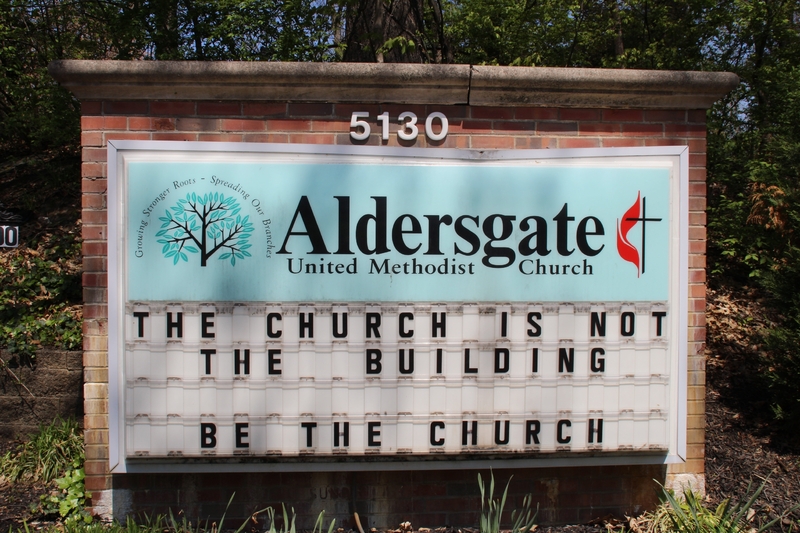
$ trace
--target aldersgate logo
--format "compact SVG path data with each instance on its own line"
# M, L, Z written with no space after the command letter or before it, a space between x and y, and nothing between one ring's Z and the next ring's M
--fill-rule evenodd
M641 198L641 191L639 191L635 202L625 213L621 219L617 219L617 249L619 254L622 259L635 265L637 269L637 278L645 273L646 222L660 222L663 218L648 218L646 215L646 198ZM636 225L641 223L641 247L640 249L633 245L628 238L628 234Z
M163 223L156 235L158 243L163 245L161 251L165 258L171 258L175 266L181 261L189 262L189 256L198 256L201 267L206 267L209 259L216 255L222 261L228 260L235 267L237 259L242 260L252 255L247 250L252 246L249 242L254 228L247 215L240 215L241 207L236 198L216 192L199 195L193 191L165 211L165 215L158 219Z
M605 250L607 237L601 214L577 213L568 202L555 204L544 212L475 214L454 212L419 214L401 206L393 211L391 198L384 196L371 196L372 207L361 202L361 209L355 212L350 207L356 202L349 196L334 196L331 202L312 202L308 196L302 196L284 233L278 254L286 258L288 271L292 274L359 273L364 266L369 274L408 274L475 275L479 268L497 269L514 268L524 275L595 275L593 259ZM645 202L639 190L635 203L616 224L617 249L621 258L637 266L637 277L644 273L645 223L663 220L646 216ZM628 233L641 222L642 240L640 249L629 242ZM346 262L329 261L326 257L351 256ZM309 256L316 256L320 261L316 264ZM379 256L391 254L388 259Z

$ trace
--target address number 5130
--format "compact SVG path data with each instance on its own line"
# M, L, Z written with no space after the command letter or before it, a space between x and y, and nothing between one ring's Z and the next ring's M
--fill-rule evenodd
M442 112L431 112L425 120L425 134L430 140L439 141L446 138L448 131L448 119ZM360 141L366 140L371 134L371 124L364 119L369 119L369 112L352 112L350 125L352 129L350 135L353 140ZM416 114L412 112L403 112L397 117L401 127L396 133L401 140L410 141L415 140L419 134ZM376 117L381 127L381 140L389 140L389 112L384 112ZM441 127L438 133L433 132L433 124L435 120L439 121Z

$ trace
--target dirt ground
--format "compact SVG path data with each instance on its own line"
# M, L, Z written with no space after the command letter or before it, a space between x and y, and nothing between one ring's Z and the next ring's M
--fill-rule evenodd
M776 516L800 501L800 446L770 433L768 406L756 402L753 355L759 348L754 343L752 334L769 323L756 293L724 287L716 290L709 289L707 354L706 439L706 487L708 504L716 505L726 498L739 500L747 493L748 485L752 483L751 491L766 481L764 492L754 507L765 515ZM18 483L13 485L0 485L0 532L9 530L9 526L19 527L23 520L36 522L38 517L30 511L47 488L39 484ZM624 517L620 521L604 524L592 524L538 529L544 533L597 533L624 526ZM772 531L788 531L792 520L800 520L800 510L773 527ZM0 443L0 452L6 452L14 443ZM471 533L471 529L463 529L461 533Z
M764 483L764 490L755 506L757 510L774 517L800 502L800 443L784 435L775 434L770 423L772 416L769 406L759 399L758 390L760 386L755 360L759 347L754 341L753 334L769 324L771 318L764 311L757 292L722 287L708 291L707 322L706 461L706 486L708 499L716 504L728 497L735 501L747 494L748 487L752 482L751 491ZM775 531L787 531L792 520L800 521L800 509L772 528Z

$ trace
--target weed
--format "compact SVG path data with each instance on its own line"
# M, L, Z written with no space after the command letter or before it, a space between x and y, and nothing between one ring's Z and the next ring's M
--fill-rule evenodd
M494 499L494 478L492 471L491 475L488 494L486 494L484 484L480 473L478 473L478 482L481 498L480 533L499 533L502 514L505 506L508 490L512 476L507 483L501 499ZM511 514L512 527L509 533L528 533L534 525L538 512L538 505L536 512L531 511L532 497L530 493L524 497L522 510L513 510Z
M85 510L86 499L91 497L91 494L85 492L85 471L77 460L67 471L64 477L55 480L58 490L48 495L41 495L40 500L40 509L43 514L48 515L58 514L63 519L65 524L80 522L87 524L92 523L92 515Z
M703 505L702 498L689 489L684 490L682 499L677 497L673 492L662 487L664 502L654 511L630 521L631 530L636 533L762 533L799 508L800 504L796 505L772 520L767 520L756 512L754 505L766 485L765 481L755 490L749 485L743 502L731 503L730 499L725 500L713 510Z
M83 464L84 457L82 433L75 420L71 419L63 420L58 418L48 425L40 425L36 433L32 434L29 440L12 451L8 452L0 458L0 474L12 482L24 477L36 481L51 481L62 475L67 470Z
M283 524L281 528L276 529L275 524L275 511L272 507L268 507L266 511L268 515L270 524L267 533L296 533L295 520L296 522L296 515L293 508L291 510L291 521L286 507L283 503L282 508ZM325 533L324 528L324 518L325 512L324 510L318 515L311 533ZM332 533L335 523L335 518L329 525L326 533Z

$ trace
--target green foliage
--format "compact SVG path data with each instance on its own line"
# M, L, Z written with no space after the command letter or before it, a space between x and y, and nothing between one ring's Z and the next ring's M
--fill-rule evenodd
M676 497L674 493L662 487L664 502L658 509L632 521L632 529L634 533L760 533L767 530L795 510L798 506L793 507L774 519L759 515L754 506L765 486L766 481L753 491L749 485L742 502L732 503L728 498L713 510L704 505L702 498L687 488L683 494L683 498Z
M62 478L57 478L55 482L58 490L46 495L41 495L39 510L45 515L58 515L67 523L81 522L87 524L92 523L92 516L86 509L86 499L91 497L90 493L85 492L85 474L80 462L75 461Z
M283 521L281 527L276 527L275 510L271 507L266 508L269 522L267 533L296 533L296 515L293 507L291 510L291 519L284 504L282 504L282 517ZM330 522L326 532L324 529L324 518L325 512L323 509L318 516L312 529L312 533L332 533L335 525L335 519Z
M242 533L245 529L252 531L258 515L266 511L270 517L269 533L297 533L294 524L294 511L290 521L284 505L283 519L284 523L280 528L276 525L274 519L274 512L269 513L272 509L268 508L257 511L235 530L226 526L225 517L235 495L230 498L225 512L218 522L209 520L201 521L193 524L182 512L178 513L178 519L173 512L153 516L145 515L137 522L132 516L128 516L124 524L117 522L106 523L94 520L86 514L78 513L60 523L53 524L37 530L46 533L215 533L223 531L231 531L235 533ZM318 516L311 533L333 533L335 520L331 521L326 530L324 526L324 510ZM9 529L9 533L31 533L30 529L26 523L22 529L15 530Z
M42 480L48 482L57 478L68 469L77 468L84 463L83 435L75 420L71 419L63 420L59 418L48 425L41 425L35 434L30 435L29 440L10 451L0 458L0 473L11 482L24 478L34 481Z
M74 98L50 78L46 70L49 62L56 59L104 57L108 51L109 35L94 6L100 3L33 0L0 0L0 161L4 154L27 154L37 150L50 149L77 142L79 136L78 105Z
M37 345L45 345L65 349L79 349L82 342L81 307L74 304L81 299L80 265L77 260L80 256L80 244L76 231L62 235L47 235L37 243L31 243L35 248L25 247L0 253L0 347L20 356L23 362L32 362Z
M494 480L493 473L490 474L490 482L487 494L480 472L478 474L478 482L481 499L481 510L479 527L480 533L500 533L502 515L506 502L508 490L511 481L510 477L500 499L494 499ZM514 509L511 514L512 527L510 533L528 533L534 525L539 510L532 512L531 508L532 498L531 494L527 494L523 500L523 505L521 510Z
M726 12L725 7L711 0L674 0L656 3L646 0L630 0L610 2L545 1L533 2L522 0L461 0L449 4L448 16L450 23L447 30L455 49L456 62L486 64L534 66L599 67L628 67L658 69L698 69L708 66L708 43L713 41L719 22Z
M800 309L800 171L800 22L796 16L796 1L736 1L729 6L728 21L720 33L714 55L720 67L738 73L743 82L734 92L714 107L709 115L709 265L714 276L757 286L766 292L772 308L779 313L778 323L764 336L760 362L764 388L779 423L778 429L796 437L800 431Z

